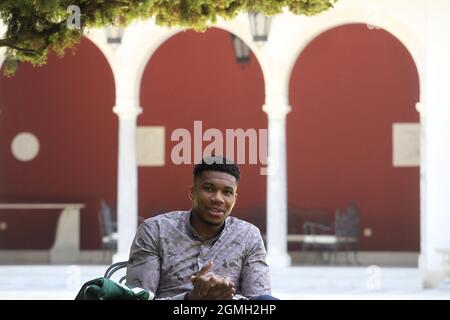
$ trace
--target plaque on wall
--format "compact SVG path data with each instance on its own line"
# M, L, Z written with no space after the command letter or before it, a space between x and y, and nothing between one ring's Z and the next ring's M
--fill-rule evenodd
M138 126L136 133L136 160L138 166L165 166L165 127L161 126Z
M393 167L411 167L420 165L420 123L393 123Z

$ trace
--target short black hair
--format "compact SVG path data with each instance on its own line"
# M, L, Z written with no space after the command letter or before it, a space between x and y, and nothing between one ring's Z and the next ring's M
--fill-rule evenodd
M240 172L239 168L235 163L228 159L222 156L210 156L204 158L201 163L195 165L193 173L194 177L194 181L205 171L215 171L224 172L229 174L235 177L237 183L240 179Z

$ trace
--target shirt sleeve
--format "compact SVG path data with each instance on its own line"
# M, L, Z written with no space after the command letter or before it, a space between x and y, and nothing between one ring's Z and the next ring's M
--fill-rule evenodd
M156 300L184 300L187 292L168 298L159 298L157 295L159 285L161 268L161 257L159 247L159 228L156 222L152 221L146 221L140 225L131 246L129 260L127 266L127 271L126 276L127 284L132 286L146 289L154 293Z
M246 256L245 256L241 273L241 294L248 298L266 294L271 295L271 290L269 268L266 262L266 258L267 254L261 234L258 228L254 226L252 226L247 238Z
M148 222L146 221L140 225L131 246L129 259L127 267L126 279L127 284L146 289L156 294L158 289L161 265L161 261L159 252L158 235L158 227L155 222Z

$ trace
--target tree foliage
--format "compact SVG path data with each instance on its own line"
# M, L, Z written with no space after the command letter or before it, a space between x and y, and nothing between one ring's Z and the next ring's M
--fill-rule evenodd
M75 44L79 42L87 29L111 25L124 26L131 22L139 19L143 20L154 18L156 24L163 26L178 26L203 31L216 22L217 18L231 19L241 12L250 11L256 11L269 15L280 14L285 7L295 14L309 16L317 14L332 7L337 0L251 0L247 1L229 0L0 0L0 18L6 28L6 32L0 40L0 47L6 47L5 74L10 75L14 74L19 63L25 61L37 65L45 64L48 53L51 49L62 57L66 48L73 48ZM79 26L73 27L77 17L76 12L67 9L74 5L79 9Z

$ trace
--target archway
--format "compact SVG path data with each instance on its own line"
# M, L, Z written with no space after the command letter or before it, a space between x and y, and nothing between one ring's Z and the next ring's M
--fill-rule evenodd
M192 181L192 164L175 164L171 158L171 153L178 141L171 141L171 134L178 128L188 129L193 139L191 147L192 161L194 154L194 121L201 121L202 134L208 129L214 128L219 130L224 138L224 149L226 129L253 129L257 132L267 127L266 115L261 110L264 100L264 82L262 72L256 58L251 52L249 64L241 65L236 62L229 32L214 27L203 34L190 31L176 34L161 45L152 56L145 69L141 84L141 104L144 111L138 118L138 127L153 126L164 126L164 164L160 166L139 166L139 214L146 217L172 210L185 210L191 208L187 194L188 188ZM246 152L246 164L241 164L242 179L239 188L239 197L233 214L255 223L260 227L265 228L265 183L266 177L260 174L260 164L248 164L248 156ZM210 142L204 141L202 151Z
M419 78L415 64L410 54L399 40L385 30L369 28L364 24L350 24L334 28L319 35L303 50L294 67L290 83L290 100L292 111L287 118L288 186L289 204L294 207L325 208L331 217L335 209L344 207L351 201L356 201L362 212L360 249L366 251L420 251L420 194L418 165L406 167L394 167L392 134L394 123L419 123L419 117L414 105L419 101ZM300 217L289 215L289 226L292 232L298 232Z
M101 51L89 40L83 39L76 48L76 54L67 53L63 60L51 54L46 65L38 68L25 64L20 66L15 77L9 78L0 75L0 181L0 196L3 202L66 202L70 203L81 202L87 206L81 213L80 249L96 249L100 247L101 239L98 223L98 211L100 199L105 199L114 203L116 195L117 163L117 118L111 111L114 101L114 80L110 66ZM8 224L8 229L0 234L2 249L48 249L53 243L58 215L53 213L36 215L20 215L3 212L3 218ZM31 132L37 137L40 147L38 154L33 160L26 162L18 161L11 152L11 141L19 132Z

